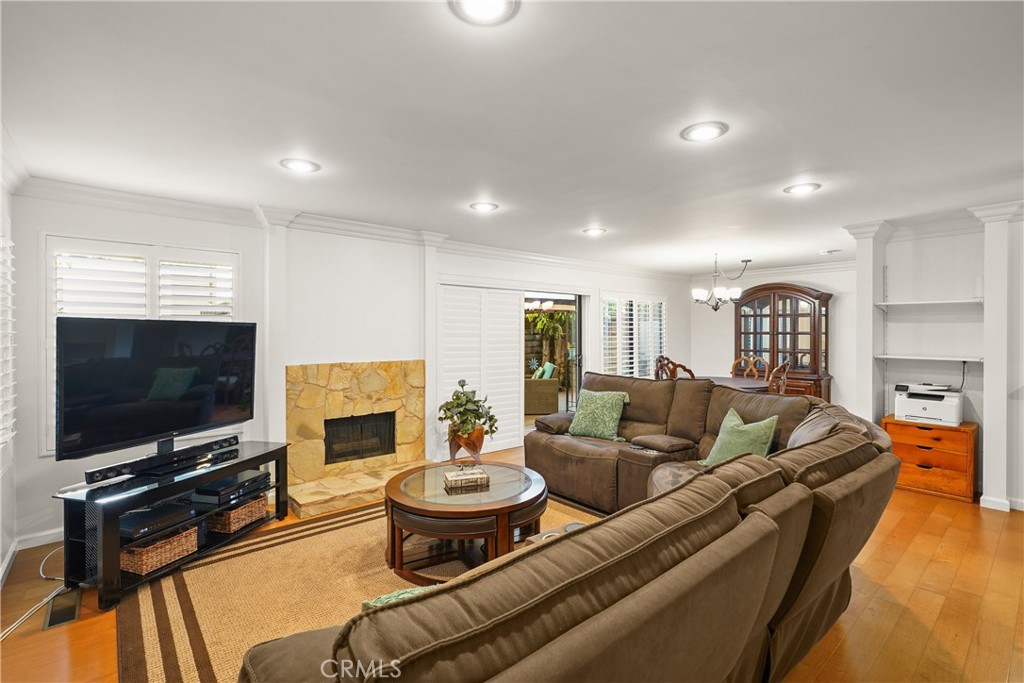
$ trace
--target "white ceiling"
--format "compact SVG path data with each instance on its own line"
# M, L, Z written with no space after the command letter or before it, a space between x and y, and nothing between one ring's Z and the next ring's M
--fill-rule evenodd
M687 273L708 271L715 250L728 271L747 256L755 268L853 258L853 240L839 226L1020 198L1024 181L1024 3L590 3L526 2L514 20L499 27L476 28L455 18L443 3L19 3L2 3L3 121L31 175L122 190L232 206L268 205L396 227L443 232L461 241ZM678 139L682 127L701 120L725 120L732 130L720 140L696 145ZM324 165L321 173L297 177L277 165L283 157L307 157ZM820 182L824 189L803 199L784 194L781 188L802 181ZM482 198L502 205L497 214L475 215L466 205ZM595 222L609 231L597 240L579 232ZM826 247L845 250L831 258L817 255Z

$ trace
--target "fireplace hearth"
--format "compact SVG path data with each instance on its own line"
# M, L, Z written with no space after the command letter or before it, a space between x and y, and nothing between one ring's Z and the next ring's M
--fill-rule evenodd
M324 424L324 456L325 464L330 464L380 455L387 455L395 452L395 411L382 413L325 419Z

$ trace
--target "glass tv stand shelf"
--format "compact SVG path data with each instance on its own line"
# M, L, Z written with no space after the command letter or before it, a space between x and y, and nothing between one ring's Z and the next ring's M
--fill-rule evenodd
M95 586L98 591L98 605L101 610L115 607L124 593L147 581L168 574L181 566L225 545L274 518L281 520L288 515L287 466L287 446L281 443L259 442L240 442L236 459L212 465L193 466L162 476L134 475L90 485L80 484L61 489L53 496L64 503L64 565L65 587L74 588L82 584ZM230 475L259 468L267 463L274 463L272 490L275 494L274 510L231 534L208 532L197 551L145 575L121 571L120 554L123 548L149 542L196 525L208 516L235 504L204 510L187 520L128 541L120 536L120 517L130 511L193 493L199 487Z

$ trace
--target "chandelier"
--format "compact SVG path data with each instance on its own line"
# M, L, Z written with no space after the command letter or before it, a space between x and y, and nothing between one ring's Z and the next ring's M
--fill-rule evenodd
M717 285L719 277L732 281L738 280L744 273L752 259L742 259L743 269L735 276L728 276L718 267L718 258L716 252L712 279L711 290L696 287L690 290L695 303L708 305L712 310L717 311L724 305L728 303L735 303L740 297L743 290L739 287L733 287L729 288Z

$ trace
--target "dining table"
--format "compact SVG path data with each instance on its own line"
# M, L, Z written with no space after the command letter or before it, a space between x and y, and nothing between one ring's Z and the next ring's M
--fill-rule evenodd
M695 379L707 379L718 385L726 386L745 391L759 393L768 393L769 381L744 377L720 376L699 376Z

